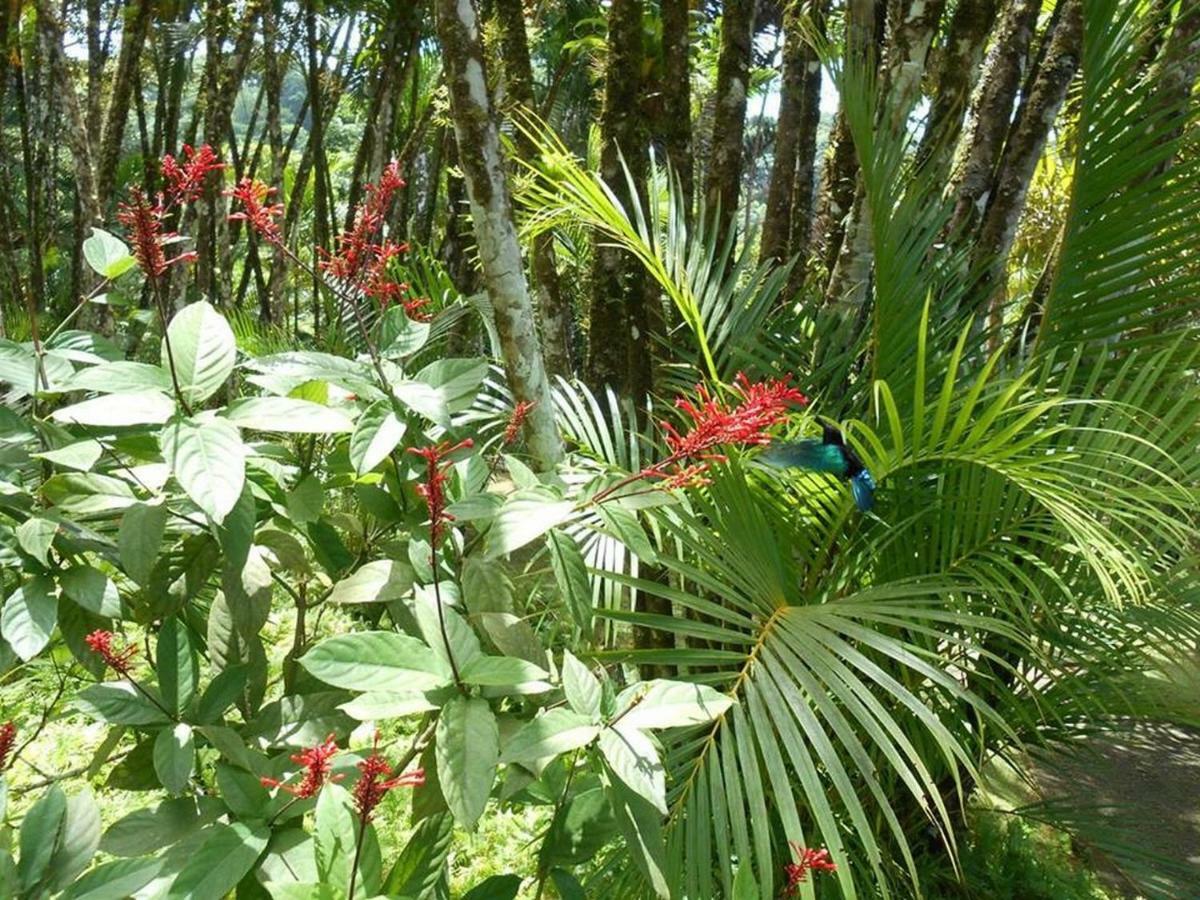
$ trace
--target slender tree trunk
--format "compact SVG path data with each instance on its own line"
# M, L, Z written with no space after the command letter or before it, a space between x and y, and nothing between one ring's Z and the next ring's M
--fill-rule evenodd
M956 198L949 229L952 234L971 235L985 209L1011 121L1015 99L1029 56L1029 51L1042 0L1013 0L1003 17L997 36L985 62L979 87L973 100L960 144L959 156L951 182Z
M694 163L692 149L690 39L689 0L660 0L665 89L663 93L663 120L659 130L666 155L680 186L686 221L690 224L694 205Z
M1180 8L1159 57L1152 66L1147 76L1149 83L1154 84L1163 109L1178 122L1177 127L1165 134L1163 140L1168 141L1179 137L1186 121L1186 102L1194 90L1200 73L1200 6L1185 4ZM1159 174L1170 168L1172 161L1167 159L1158 169Z
M812 243L825 272L832 273L845 232L845 221L854 199L856 179L858 174L858 161L844 110L839 110L833 124L824 161L812 235Z
M102 0L86 0L84 5L86 12L85 26L87 50L86 122L90 134L95 135L100 134L104 68L105 64L104 49L101 34Z
M307 45L308 91L310 98L311 130L311 144L314 167L314 231L317 246L326 250L330 248L329 222L330 218L324 150L324 124L322 92L320 74L321 68L318 51L318 33L315 0L308 0L305 9L305 30ZM321 303L319 286L314 281L312 293L313 334L319 334L321 326Z
M989 34L995 24L998 0L960 0L948 27L944 45L941 50L933 77L934 86L929 116L918 151L918 157L931 173L940 173L948 164L961 131L969 97L974 86Z
M451 109L464 177L467 185L483 277L494 310L509 386L517 402L526 401L535 403L526 423L526 441L535 464L544 469L552 468L562 457L563 449L556 425L551 391L536 332L533 310L526 283L495 118L489 93L484 54L476 11L472 0L437 0L437 26L445 61Z
M149 0L131 0L131 7L122 32L122 42L101 138L97 178L99 195L102 203L110 203L130 101L143 47L152 19L153 7Z
M737 211L742 172L742 160L749 78L750 53L755 2L751 0L727 0L722 7L721 32L721 48L718 60L712 149L708 169L705 193L706 208L720 235L725 235L733 225Z
M644 270L628 253L596 240L592 260L588 376L594 387L610 386L618 390L627 389L639 400L649 388L651 370L646 320L647 288ZM639 202L645 179L645 130L639 114L641 87L640 73L643 61L641 0L614 0L609 11L609 47L601 125L600 175L627 209ZM621 161L627 166L636 193L632 194Z
M271 158L269 185L282 186L284 174L284 151L281 118L281 98L283 82L283 69L278 51L279 21L282 4L281 0L270 0L264 11L264 83L267 106L267 136ZM260 317L263 321L281 323L287 322L283 291L286 279L286 259L282 248L276 247L273 252L269 279L265 296L260 297Z
M25 195L26 219L26 232L25 239L28 257L30 294L35 309L43 309L45 301L44 272L42 250L42 229L41 196L34 159L34 148L30 118L28 90L25 77L25 59L21 56L14 67L16 103L20 128Z
M570 308L561 291L555 258L554 235L548 231L534 239L531 257L534 290L546 365L549 374L569 377L573 372L571 349L572 316ZM513 102L519 106L524 114L533 114L536 108L533 87L533 77L525 26L522 0L494 0L494 10L501 32L501 45L507 90ZM537 149L525 130L519 127L515 136L520 154L530 161L538 159Z
M1083 28L1082 0L1061 0L1063 8L1061 17L1057 23L1045 59L1036 76L1024 110L1007 142L975 246L974 262L985 275L983 280L993 332L997 332L1001 324L1006 291L1005 269L1032 177L1050 131L1066 97L1067 90L1078 69L1082 50Z

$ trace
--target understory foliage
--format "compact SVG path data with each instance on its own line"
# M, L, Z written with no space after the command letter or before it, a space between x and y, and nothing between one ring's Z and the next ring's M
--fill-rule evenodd
M64 673L61 707L109 729L86 774L136 771L142 807L106 825L87 784L65 778L18 792L6 779L46 723L25 707L0 719L0 883L17 896L269 898L445 897L455 827L471 830L503 806L541 813L530 865L475 886L468 896L745 898L920 895L931 859L953 871L963 851L963 808L988 760L1048 741L1068 742L1124 712L1122 682L1197 636L1196 267L1199 155L1177 153L1195 134L1160 104L1134 63L1146 25L1134 3L1088 0L1076 171L1058 266L1034 316L1018 303L994 334L965 311L974 283L962 260L939 256L948 210L899 139L869 137L878 100L872 74L850 62L837 73L862 163L877 273L869 307L831 310L811 287L785 297L789 267L754 266L734 242L681 215L669 172L656 173L644 205L630 209L537 125L528 125L540 151L516 193L525 237L591 227L638 259L670 307L674 352L648 408L560 379L553 400L569 457L554 471L534 472L521 452L528 404L515 404L492 358L465 355L458 326L487 309L429 289L436 280L386 232L387 210L403 187L395 167L369 189L332 255L312 257L279 243L273 185L233 181L204 147L163 162L164 194L133 193L112 232L96 230L83 248L105 291L143 296L148 310L117 322L115 338L73 328L71 316L34 342L0 342L0 554L5 568L0 671L10 687L48 671ZM330 310L330 333L304 348L280 348L203 300L170 310L168 279L194 261L174 229L201 179L226 178L235 228L289 256ZM844 479L766 464L764 445L813 437L834 422L878 486L874 508L861 512ZM402 835L377 830L379 809L411 792L411 829ZM280 665L262 636L285 620L293 635Z

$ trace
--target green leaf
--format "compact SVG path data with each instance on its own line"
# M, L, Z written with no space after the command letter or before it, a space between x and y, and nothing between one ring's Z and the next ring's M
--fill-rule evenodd
M492 657L482 656L464 665L461 669L460 674L463 681L469 684L485 686L508 686L540 681L548 677L548 673L543 669L522 659L510 657Z
M50 787L25 815L20 828L20 854L17 873L23 896L36 896L39 892L34 889L48 876L55 874L47 870L60 843L66 818L67 806L66 796L56 783Z
M420 381L400 380L392 384L394 396L405 406L443 428L450 428L450 413L443 396L438 390Z
M57 513L72 515L78 518L101 516L107 517L110 513L127 508L136 501L132 491L126 482L114 477L85 473L59 473L43 482L41 490L42 496L57 508Z
M225 318L207 301L196 301L186 306L175 315L169 324L162 348L161 365L169 369L168 346L173 357L175 374L182 393L190 404L198 404L209 398L222 387L232 372L236 361L236 341L233 332Z
M93 227L91 236L84 240L82 247L84 257L89 266L98 274L107 279L114 280L136 265L136 260L125 243L107 231Z
M589 744L600 733L600 728L591 718L561 707L541 712L508 740L500 757L500 762L531 764Z
M549 489L525 489L514 492L496 514L487 539L487 557L493 558L507 554L521 547L569 519L575 511L575 504L571 501L561 499Z
M421 820L394 864L383 885L382 892L390 896L424 898L430 895L442 878L445 871L446 861L452 842L453 830L453 819L449 813L439 813Z
M606 504L597 507L600 516L610 533L617 538L633 553L641 560L651 563L657 561L657 554L645 533L636 514L616 505Z
M155 878L164 865L164 860L157 858L116 859L94 868L76 881L63 896L64 900L122 900L135 895Z
M654 806L629 789L621 779L607 773L606 788L616 820L624 836L628 851L649 880L652 888L658 897L667 898L672 896L665 873L666 867L662 822L659 813Z
M334 885L349 885L351 866L355 851L356 837L355 817L349 793L339 785L327 784L318 796L315 814L314 849L318 875L322 882Z
M182 794L187 787L194 769L195 755L195 746L192 728L185 723L179 723L171 727L163 728L155 739L153 757L155 771L161 784L170 794Z
M103 454L103 446L99 441L88 439L71 443L53 450L31 454L35 458L46 460L57 467L73 469L83 472L90 471Z
M370 721L397 718L437 709L439 705L431 699L432 692L417 691L407 692L372 692L360 695L338 707L357 721Z
M76 696L74 704L83 713L113 724L136 725L166 724L168 720L164 712L139 692L129 682L119 681L91 685Z
M565 696L571 709L583 716L598 718L601 712L601 684L591 671L568 650L564 650L563 656L562 677Z
M97 851L101 838L101 828L100 811L90 790L86 786L78 793L67 799L64 821L58 844L49 866L48 888L52 893L65 889L86 869Z
M319 520L324 506L325 498L324 492L320 479L314 475L309 475L300 480L288 494L286 498L286 505L289 516L295 523L300 524L314 523Z
M631 685L622 691L617 700L618 715L622 727L643 729L647 728L656 729L679 727L708 723L723 714L734 703L730 697L704 685L658 679Z
M632 791L650 803L665 816L667 812L665 793L665 775L658 751L653 742L646 734L628 726L624 720L614 726L606 727L600 734L598 745L601 752L612 771Z
M263 886L274 900L342 900L345 893L328 884L301 882L278 882L268 881Z
M261 818L271 802L270 794L261 782L259 777L244 769L219 761L215 766L218 790L223 801L236 816L243 818ZM240 743L240 737L235 737L236 742Z
M38 655L49 642L57 621L57 602L52 579L39 575L19 587L8 597L0 614L0 632L11 648L22 660L27 661Z
M499 755L499 732L497 722L487 702L483 699L458 696L446 703L439 716L436 731L436 751L439 783L448 806L459 824L469 830L473 830L487 803L495 777Z
M406 424L396 416L389 401L381 399L369 407L359 416L349 443L349 457L357 475L361 477L372 470L391 454L405 433Z
M300 661L313 676L331 686L358 691L386 691L402 687L421 690L442 686L450 679L450 672L434 652L418 638L391 632L360 632L326 639L311 649Z
M592 860L611 838L616 826L611 811L608 796L602 788L596 787L575 793L556 813L542 847L539 862L541 866L564 865L577 865Z
M100 617L117 618L121 616L122 607L116 584L102 572L92 566L75 566L62 573L59 580L64 594L82 608Z
M492 875L462 895L461 900L514 900L520 889L523 879L518 875L514 874Z
M346 433L353 430L355 424L342 411L320 404L293 398L268 396L248 398L233 402L222 414L237 426L250 430L302 434L331 434Z
M165 504L147 504L137 503L127 508L123 515L118 534L118 547L122 567L130 577L143 586L148 585L154 565L158 558L168 516L168 511Z
M164 847L182 842L226 812L225 805L215 798L205 797L186 797L163 801L154 807L138 809L121 818L107 829L101 841L101 848L104 853L121 857L135 857L155 853Z
M592 618L592 591L585 560L576 542L564 532L554 529L547 532L546 543L555 579L567 610L575 624L584 634L590 633Z
M50 414L53 420L66 424L76 424L106 428L166 423L176 412L175 400L158 390L140 390L113 394L95 398L57 409Z
M472 405L488 372L487 360L475 358L442 358L430 363L417 373L417 380L434 388L450 412L458 412L468 408Z
M382 355L390 359L398 359L411 355L421 349L429 338L431 326L430 322L419 322L410 318L401 306L393 306L384 314L381 325L380 345Z
M246 665L235 665L220 672L214 677L205 690L198 705L196 716L197 721L205 724L219 721L222 716L244 693L250 668Z
M48 554L58 529L58 524L51 520L35 516L28 519L20 524L15 530L15 535L21 549L45 566L49 565Z
M162 431L160 441L164 456L174 475L191 500L215 522L220 523L236 504L242 492L245 479L245 447L236 427L218 417L203 421L193 418L172 420Z
M177 714L183 713L190 704L195 693L198 680L198 667L188 628L178 617L172 616L164 621L159 631L157 643L157 673L163 701L167 708Z
M220 900L237 885L254 864L266 846L271 831L263 825L252 826L246 823L238 822L230 825L217 824L211 827L208 837L176 877L166 895L171 900Z
M354 604L391 601L400 599L411 591L414 577L411 567L399 560L378 560L366 564L349 576L336 584L328 598L331 603Z
M145 363L122 360L116 360L81 369L65 385L71 390L84 390L107 394L121 394L151 391L168 395L173 390L169 373L160 366Z

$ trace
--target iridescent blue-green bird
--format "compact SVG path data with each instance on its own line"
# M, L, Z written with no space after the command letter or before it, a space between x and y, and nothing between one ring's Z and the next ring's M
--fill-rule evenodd
M798 468L831 474L848 481L858 510L865 512L872 509L876 485L872 475L851 447L847 445L840 429L828 423L822 422L823 438L771 444L760 457L763 462L781 468Z

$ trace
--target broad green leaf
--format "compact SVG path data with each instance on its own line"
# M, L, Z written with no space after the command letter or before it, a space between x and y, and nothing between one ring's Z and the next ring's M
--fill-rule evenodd
M414 575L411 567L399 560L378 560L366 564L352 574L335 585L328 599L331 603L350 604L385 602L401 599L412 589Z
M598 511L607 528L608 532L619 539L624 545L640 559L650 563L656 562L657 554L645 533L636 514L614 504L598 505Z
M621 779L606 772L606 788L616 820L625 838L626 847L639 867L649 880L652 888L659 898L667 898L673 895L666 876L666 859L661 816L655 807L627 787Z
M149 584L151 573L158 558L168 516L168 511L165 504L147 504L137 503L127 508L124 512L118 534L118 546L121 563L127 574L144 587Z
M163 701L167 708L177 714L183 713L190 704L195 694L198 678L198 667L187 626L175 615L165 620L160 628L157 643L157 673Z
M421 349L429 338L431 326L430 322L419 322L410 318L401 306L392 306L384 315L381 323L380 346L382 355L390 359L399 359L412 354Z
M534 629L526 619L510 613L488 613L484 612L474 617L495 645L504 655L523 659L541 668L547 668L549 664L546 652Z
M299 661L313 676L331 686L358 691L384 691L402 689L426 689L444 685L450 676L449 670L429 647L415 637L391 632L359 632L326 639L312 648Z
M153 757L155 771L161 784L170 794L182 794L187 787L194 769L195 755L194 737L191 726L184 723L179 723L171 727L162 728L155 740Z
M346 414L337 409L309 401L284 397L268 397L247 398L234 402L222 414L239 427L251 430L301 434L338 434L352 431L355 425Z
M610 808L608 796L602 788L596 787L577 792L559 808L552 822L540 854L540 865L576 865L590 861L611 839L616 826Z
M592 619L592 591L585 560L576 542L568 534L553 528L546 534L546 543L555 579L567 610L577 627L586 634L590 632Z
M602 691L600 682L585 665L581 662L568 650L564 650L563 656L562 677L564 692L569 705L575 712L581 715L596 718L600 716Z
M721 715L734 703L730 697L705 685L658 679L631 685L618 695L617 706L621 727L658 729L687 726L708 723Z
M516 550L568 520L575 511L575 504L571 501L561 499L548 489L527 489L514 492L494 517L487 539L487 555L492 558L504 555Z
M461 900L514 900L520 889L523 879L517 874L505 874L503 875L494 875L489 877L463 894Z
M174 475L191 500L213 520L219 524L236 504L242 492L245 478L245 447L235 426L218 418L201 421L193 418L174 420L165 426L160 437L163 454Z
M0 618L0 632L13 651L24 661L30 660L43 650L49 641L57 621L57 601L52 580L44 576L38 576L26 582L15 590L6 600Z
M116 859L96 867L78 879L63 895L64 900L121 900L136 895L138 891L154 879L164 865L164 860L157 858Z
M328 884L301 882L278 882L268 881L262 885L274 900L342 900L344 892Z
M48 519L34 516L21 523L14 531L20 548L44 566L49 565L48 554L58 530L58 524Z
M435 742L439 783L448 806L459 824L469 830L473 830L487 803L495 777L499 755L499 732L497 722L486 700L459 696L446 703L438 717Z
M54 874L49 868L50 863L60 845L65 823L67 808L66 796L58 785L54 783L39 799L25 815L21 824L19 845L20 851L17 873L22 894L26 896L35 896L40 892L34 889Z
M137 857L155 853L164 847L181 842L215 820L226 812L224 804L213 797L185 797L164 801L153 807L138 809L124 816L107 829L101 840L101 849L104 853L121 857Z
M548 673L539 667L522 659L511 657L495 657L481 656L462 666L460 673L462 680L469 684L484 686L507 686L540 681L548 677Z
M171 900L220 900L239 883L265 849L270 832L265 826L239 822L229 825L219 824L211 826L208 837L175 878L166 896Z
M403 717L436 709L438 705L430 699L432 692L414 691L404 692L371 692L360 695L338 707L357 721L371 721Z
M443 812L425 818L419 823L385 879L382 890L389 896L423 898L430 895L442 878L453 837L453 820L450 814Z
M68 444L59 448L41 453L31 454L36 458L45 460L56 466L84 472L90 471L103 454L103 446L99 441L88 439Z
M169 720L164 712L128 682L119 681L91 685L77 695L74 702L76 707L85 714L113 724L134 725L166 724Z
M325 496L320 479L314 475L309 475L300 480L293 489L287 494L286 505L289 516L296 524L304 524L317 522L320 518L324 506Z
M266 809L272 802L270 795L258 776L245 769L220 761L215 766L218 791L223 801L236 816L244 818L253 818L262 817ZM234 733L234 740L241 744L241 738ZM243 747L238 747L244 755L249 756ZM208 728L202 731L207 738ZM224 729L214 728L217 733Z
M98 848L101 838L101 826L100 811L90 789L85 786L82 790L67 799L64 821L58 845L49 866L48 886L51 892L63 890L68 886L88 867Z
M125 509L137 501L127 482L114 477L89 473L59 473L43 482L41 490L42 496L57 508L58 513L73 516L77 518L107 517L115 511Z
M162 348L161 365L169 370L168 347L174 360L174 371L182 393L191 405L202 403L222 387L232 372L236 361L236 341L233 332L225 318L207 301L196 301L184 307L170 321Z
M136 260L125 243L107 231L93 227L91 236L84 240L82 247L84 257L88 264L96 273L109 280L114 280L135 266Z
M323 788L318 797L315 811L314 848L318 875L322 882L334 885L349 885L351 866L355 851L356 835L356 822L349 793L339 785L329 784Z
M356 423L349 444L349 457L357 475L361 477L372 470L391 454L405 433L406 424L397 417L389 401L381 400L373 404L362 413Z
M629 726L623 720L616 725L604 728L599 737L598 746L610 768L629 789L650 803L665 816L667 812L665 793L665 774L657 749L649 736Z
M118 590L110 578L94 567L85 565L72 567L62 573L59 580L64 594L82 608L100 617L117 618L121 616L122 608Z
M600 730L591 717L560 707L541 712L513 735L506 743L500 758L500 762L528 764L554 757L562 753L587 745L596 737Z
M479 639L464 618L446 602L450 599L444 594L441 599L441 618L438 614L438 600L431 590L418 590L412 609L422 635L430 648L443 661L446 670L450 670L450 654L460 673L466 665L483 656Z
M116 393L95 398L57 409L50 415L57 422L107 428L166 423L175 413L175 401L161 391L151 389Z
M106 394L121 394L151 391L169 395L173 389L169 373L160 366L146 363L118 360L81 369L70 379L67 385L71 390L83 390Z
M418 372L416 379L435 389L451 413L466 409L472 405L488 372L488 364L486 360L477 358L442 358L430 363Z
M206 724L219 721L222 716L244 693L251 668L247 665L235 665L218 673L209 684L202 695L196 711L196 721Z
M394 395L402 404L442 428L450 428L450 413L443 396L438 390L420 381L402 380L392 384Z

